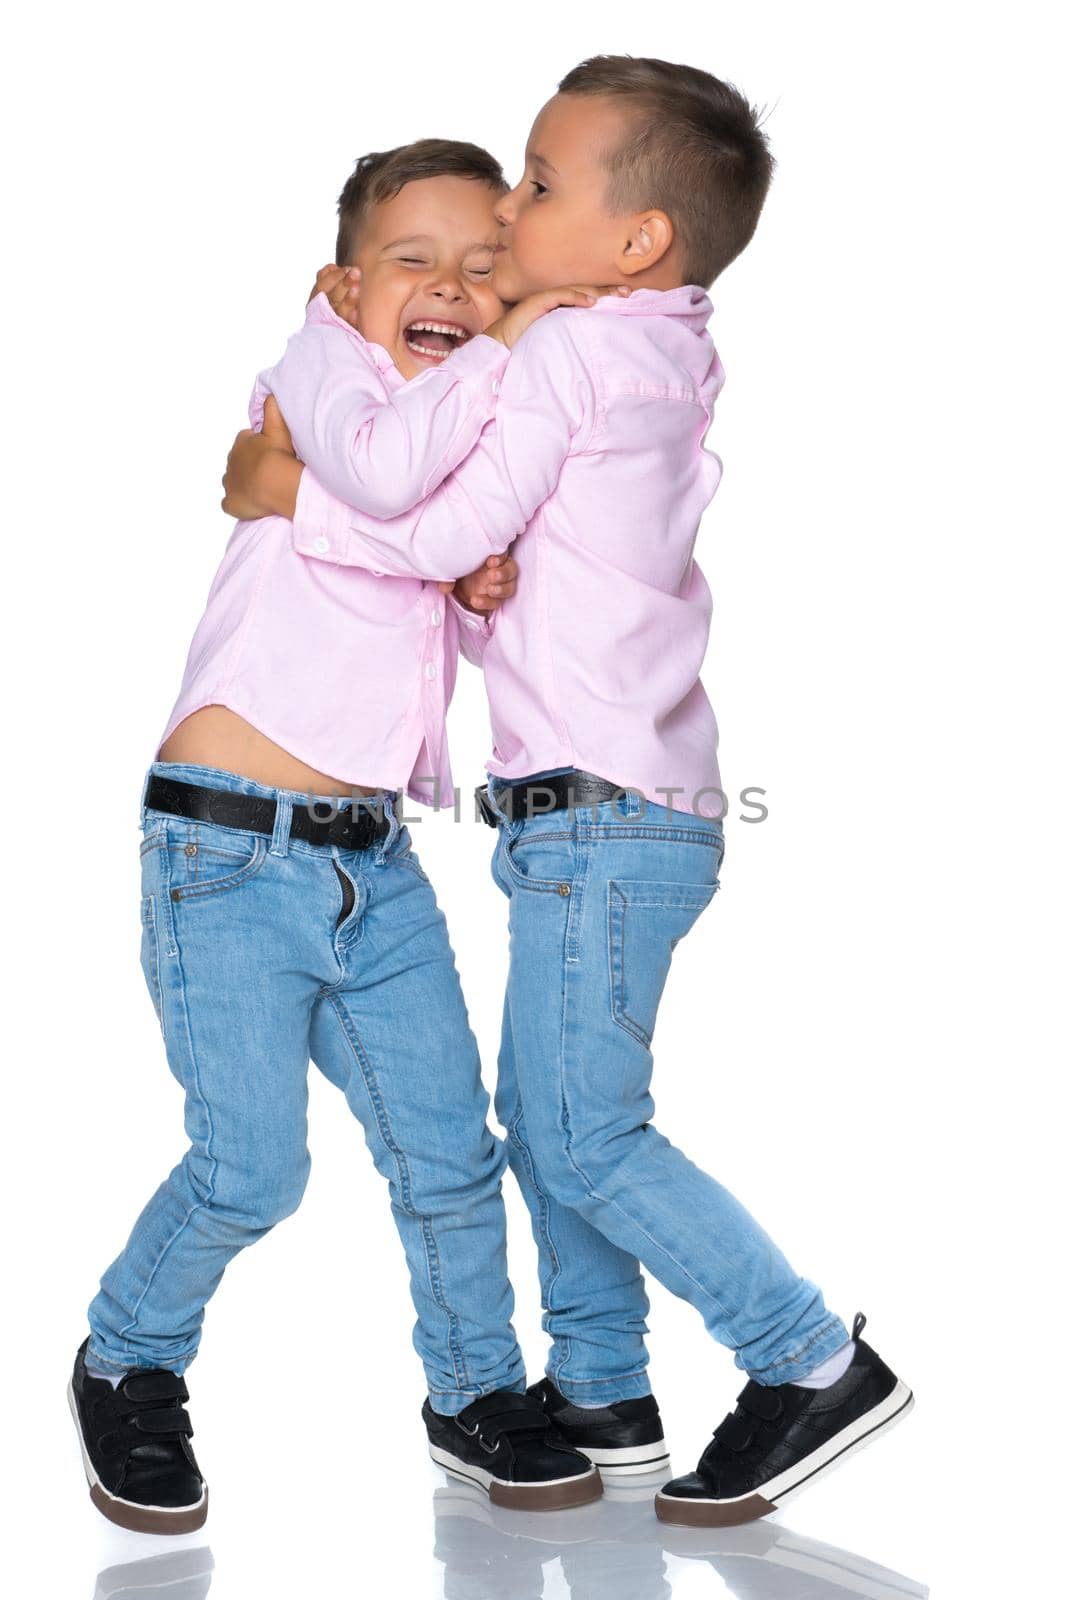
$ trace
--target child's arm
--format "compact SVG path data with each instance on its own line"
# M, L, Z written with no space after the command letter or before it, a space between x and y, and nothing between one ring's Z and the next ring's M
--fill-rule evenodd
M325 293L319 292L309 303L304 327L291 337L281 361L262 376L262 386L274 394L289 425L297 454L310 465L325 487L371 515L387 518L405 512L431 492L469 452L495 407L496 390L510 353L504 343L479 335L455 351L443 365L395 387L395 370L375 372L384 358L333 310Z
M404 515L382 520L348 507L320 485L310 471L299 472L295 498L284 508L270 508L293 521L293 547L301 554L336 564L361 566L392 575L447 579L476 570L490 554L504 552L554 490L567 455L587 447L594 435L598 413L594 372L578 333L578 316L545 316L518 341L502 380L496 414L465 461L420 505Z
M323 268L307 310L305 326L290 339L284 357L261 380L275 395L291 431L296 452L328 489L354 507L384 519L400 515L425 498L470 451L493 410L510 349L533 320L560 305L592 305L601 291L588 286L565 285L536 293L505 312L482 334L469 338L441 365L405 383L384 351L364 340L355 327L358 268L337 275Z

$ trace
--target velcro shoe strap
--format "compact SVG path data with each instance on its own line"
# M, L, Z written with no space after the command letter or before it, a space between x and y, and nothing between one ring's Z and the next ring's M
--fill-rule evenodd
M169 1371L160 1369L134 1373L127 1377L121 1389L128 1400L137 1404L162 1400L177 1400L183 1402L189 1400L189 1394L183 1377Z
M746 1412L764 1421L775 1421L781 1416L784 1409L784 1401L775 1388L758 1384L751 1380L745 1387L738 1399L738 1405Z
M470 1432L473 1425L490 1444L502 1434L543 1434L552 1431L553 1424L539 1407L525 1395L504 1392L483 1397L466 1408L462 1416L455 1420Z
M750 1447L755 1437L757 1424L753 1417L735 1412L727 1416L714 1430L713 1439L734 1452L742 1452Z
M129 1419L129 1425L142 1433L160 1435L183 1435L191 1437L193 1433L191 1420L187 1412L179 1408L168 1408L139 1413Z

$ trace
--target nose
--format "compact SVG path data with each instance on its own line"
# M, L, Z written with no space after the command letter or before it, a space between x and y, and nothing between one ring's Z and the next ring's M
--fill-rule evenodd
M494 208L497 221L502 226L509 226L514 222L516 210L516 198L518 185L498 199Z
M460 276L451 274L444 274L437 281L428 287L428 292L430 296L450 305L467 301L468 297L467 291Z

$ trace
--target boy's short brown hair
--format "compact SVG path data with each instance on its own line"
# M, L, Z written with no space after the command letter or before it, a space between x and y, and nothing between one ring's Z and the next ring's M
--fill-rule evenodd
M422 139L389 151L369 153L359 158L338 199L339 224L335 260L338 265L350 266L362 223L370 206L392 198L407 184L416 180L442 176L454 176L483 182L497 192L507 188L501 165L484 149L466 142L437 139Z
M760 115L734 86L696 68L655 59L605 55L584 60L559 83L559 93L610 96L632 111L631 130L607 159L608 181L606 203L611 212L631 212L650 207L664 211L671 219L679 242L683 281L708 286L751 240L770 184L775 163L759 125Z

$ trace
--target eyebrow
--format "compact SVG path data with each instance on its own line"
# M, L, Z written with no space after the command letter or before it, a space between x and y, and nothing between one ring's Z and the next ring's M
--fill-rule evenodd
M433 245L437 242L430 235L414 235L396 239L381 247L380 253L405 245ZM479 241L465 246L465 253L478 250L495 250L496 241Z
M428 235L415 235L411 236L406 236L396 239L381 247L383 252L387 250L395 248L401 245L416 244L428 244L433 242Z
M557 169L543 155L536 153L531 153L529 160L534 163L536 163L558 176L560 175Z

